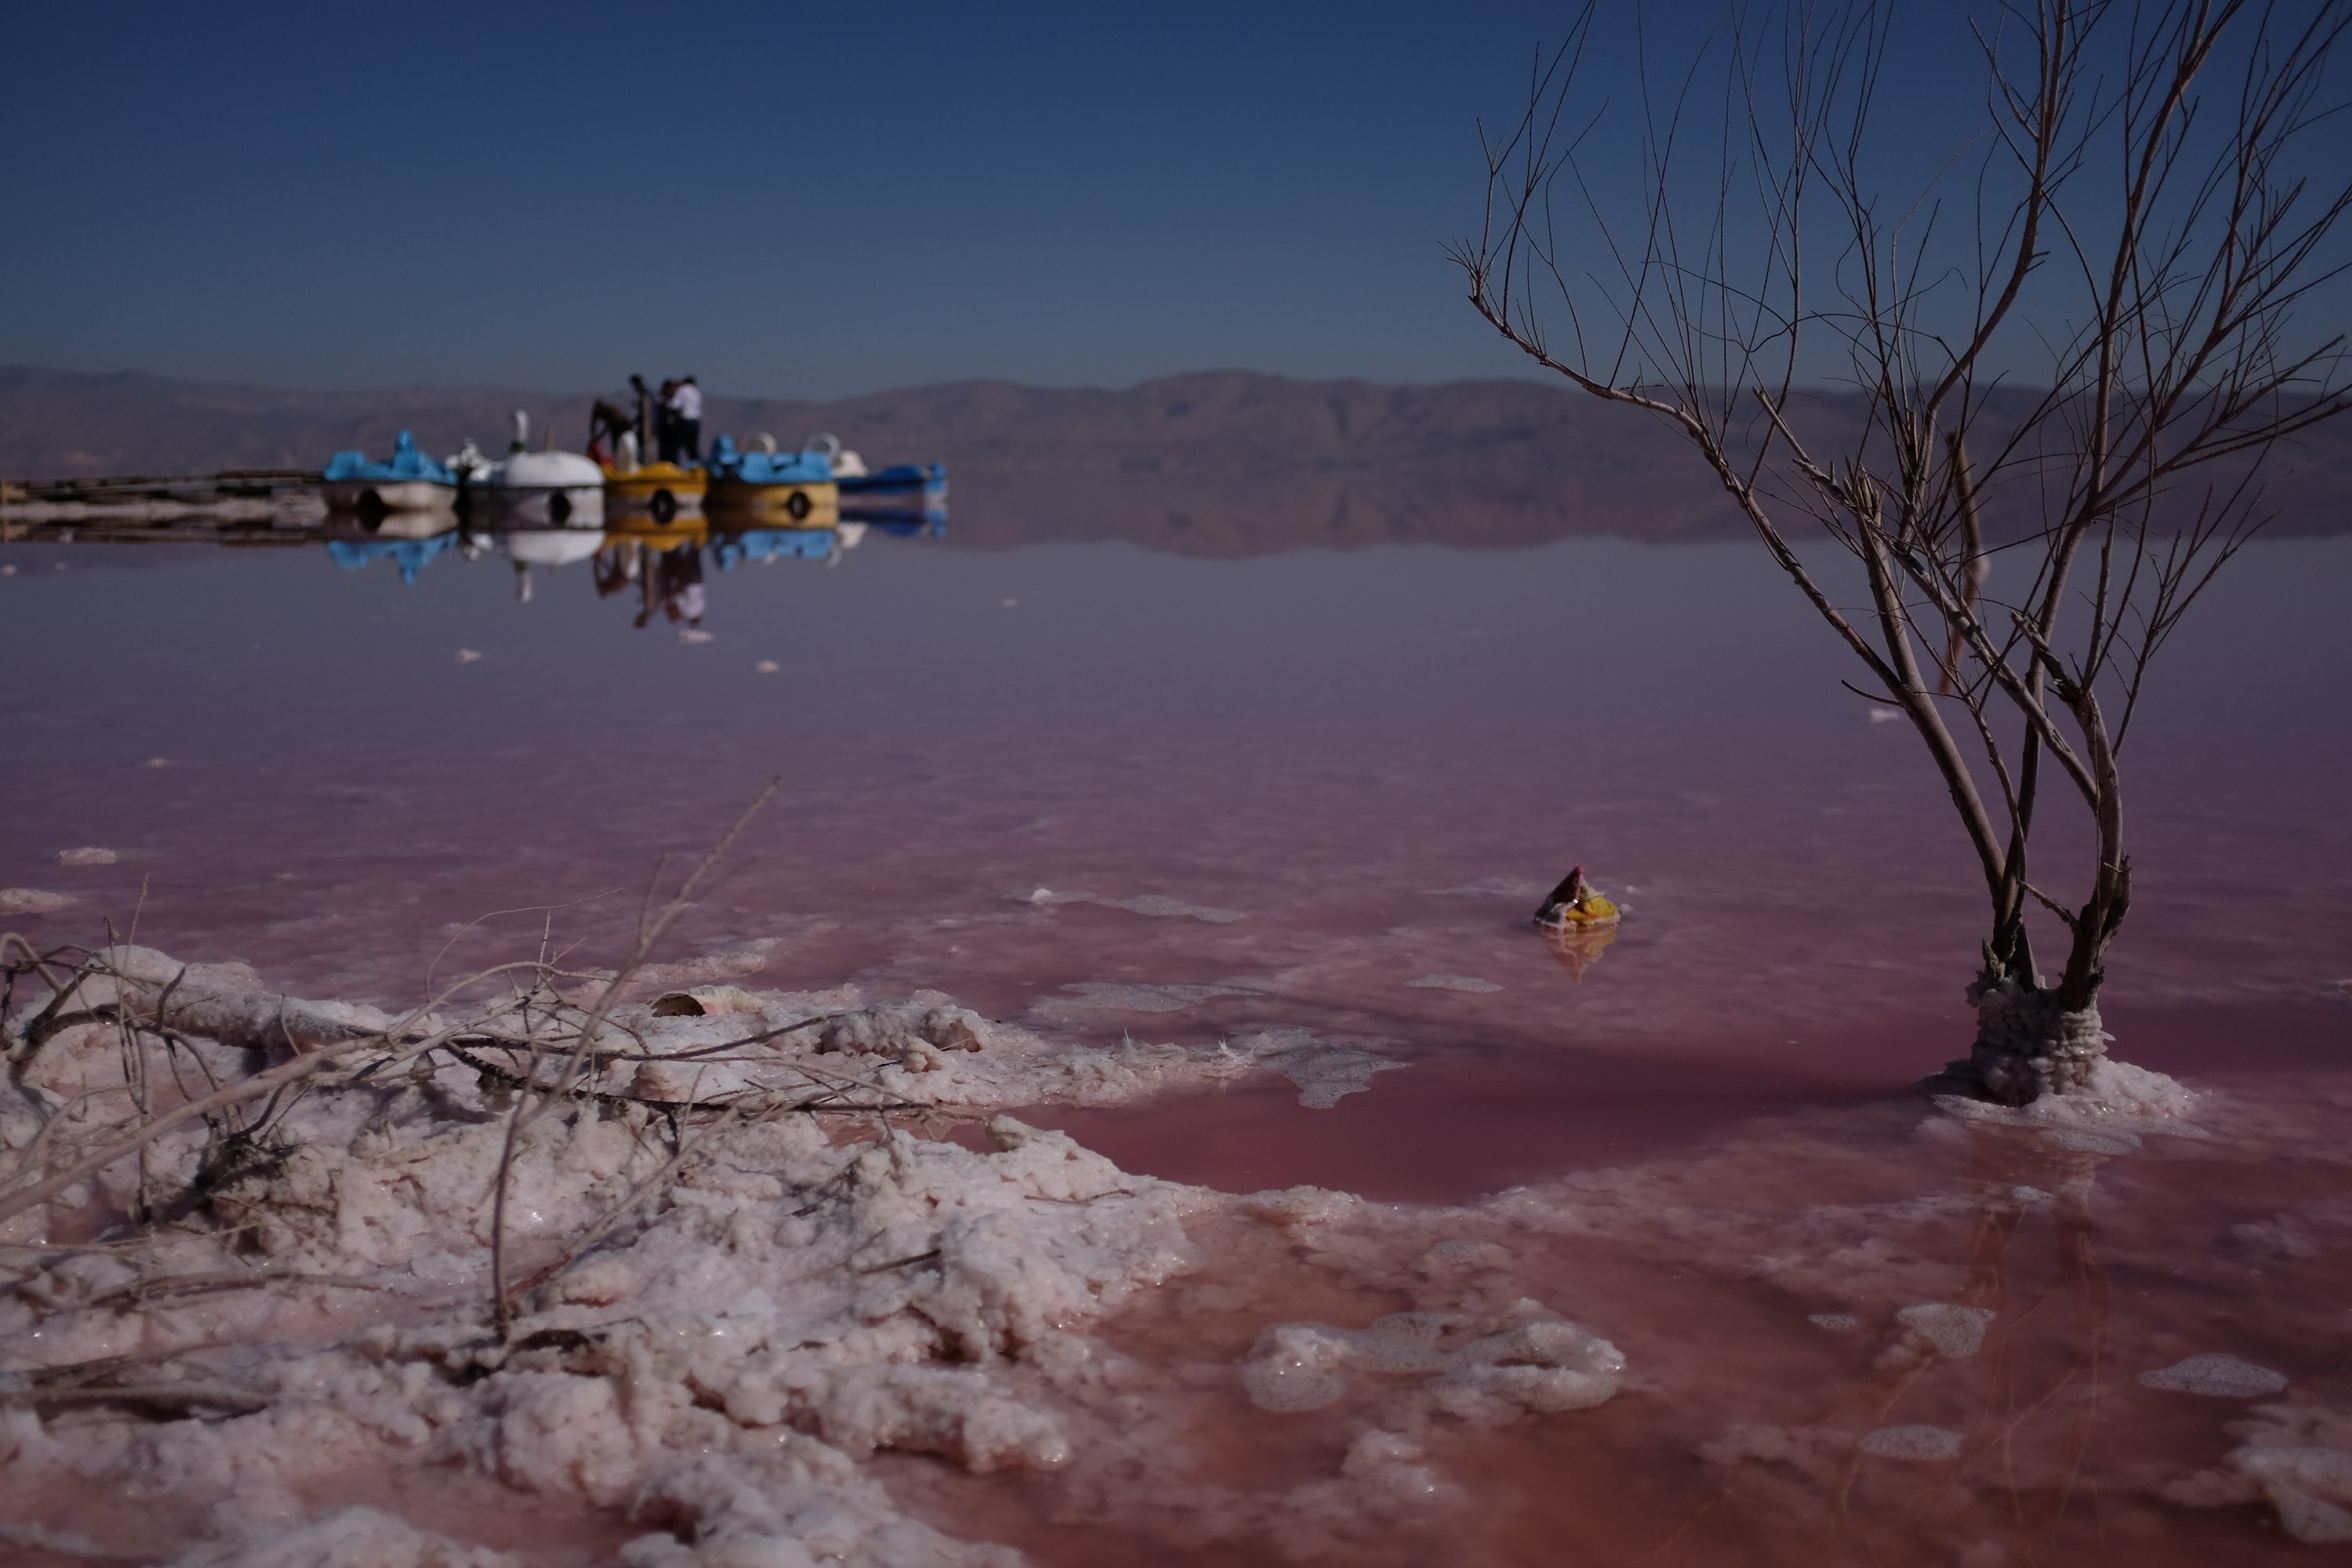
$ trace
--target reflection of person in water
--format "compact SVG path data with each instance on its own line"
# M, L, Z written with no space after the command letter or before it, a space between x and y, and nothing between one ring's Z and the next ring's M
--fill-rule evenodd
M634 624L641 628L647 625L657 605L670 622L698 627L707 605L700 550L694 544L680 544L660 553L650 572L644 574L645 603Z
M610 597L639 580L644 546L636 542L625 541L601 549L592 560L592 575L598 598Z

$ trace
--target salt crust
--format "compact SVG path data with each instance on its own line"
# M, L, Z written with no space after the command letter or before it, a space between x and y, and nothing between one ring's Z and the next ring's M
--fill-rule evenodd
M1493 993L1501 991L1503 987L1496 983L1477 977L1431 973L1406 984L1409 987L1449 990L1470 993Z
M47 913L64 907L73 901L70 896L27 888L0 889L0 914L23 913Z
M858 1460L881 1448L934 1454L971 1470L1058 1468L1072 1459L1076 1433L1117 1450L1131 1420L1133 1365L1084 1331L1102 1311L1198 1264L1185 1219L1227 1209L1284 1229L1372 1213L1354 1198L1307 1189L1239 1199L1125 1173L1062 1135L995 1117L984 1152L891 1129L872 1143L838 1144L809 1116L761 1114L827 1082L947 1106L1117 1100L1330 1049L1301 1030L1205 1051L1162 1046L1071 1052L923 994L898 1006L841 1006L845 995L746 994L759 1010L662 1017L644 1003L616 1009L599 1047L652 1059L603 1062L593 1083L606 1096L729 1098L752 1113L712 1123L643 1206L612 1217L673 1155L668 1128L646 1110L589 1103L543 1118L519 1142L509 1184L508 1242L518 1277L556 1262L608 1220L597 1249L522 1303L513 1346L501 1351L487 1329L488 1201L507 1129L505 1091L468 1066L362 1045L315 1080L256 1156L215 1172L205 1205L135 1254L51 1253L0 1307L0 1353L23 1369L148 1354L158 1380L224 1383L269 1401L257 1414L214 1421L128 1422L101 1414L0 1412L0 1460L27 1497L109 1491L131 1518L194 1513L205 1521L181 1568L271 1568L302 1563L501 1568L510 1560L361 1508L315 1515L340 1476L460 1465L563 1509L601 1508L648 1528L621 1553L629 1568L1015 1563L1006 1549L954 1541L904 1513ZM1412 1376L1352 1438L1339 1472L1278 1500L1290 1529L1343 1531L1449 1493L1422 1448L1428 1422L1584 1408L1613 1393L1622 1357L1531 1300L1497 1305L1465 1284L1503 1255L1477 1241L1429 1251L1430 1289L1470 1307L1352 1331L1295 1324L1349 1373ZM108 950L116 979L86 981L77 1002L156 1009L224 1082L272 1058L397 1027L425 1036L442 1021L270 994L243 965L185 965L148 949ZM31 1048L21 1032L45 997L10 1019L16 1071L0 1112L0 1151L22 1148L50 1115L78 1137L125 1118L119 1038L109 1023L69 1024ZM139 1302L127 1286L261 1267L280 1284ZM200 1128L153 1143L153 1177L167 1194L184 1188L206 1153ZM121 1205L137 1176L127 1160L64 1200Z

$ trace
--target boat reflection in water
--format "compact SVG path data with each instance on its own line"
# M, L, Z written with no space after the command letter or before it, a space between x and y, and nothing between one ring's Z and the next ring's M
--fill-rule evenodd
M361 570L380 560L394 560L403 583L414 584L426 565L459 542L454 514L445 510L377 513L372 518L356 514L330 516L319 530L331 560L346 570Z
M631 594L638 628L661 621L677 626L684 641L707 640L700 627L708 609L707 574L792 561L836 566L872 532L905 538L943 536L948 521L944 505L840 507L825 527L793 521L780 502L781 523L762 526L757 518L712 519L685 506L621 510L607 521L584 521L518 527L441 504L335 510L312 523L249 526L197 517L10 524L6 541L55 545L209 542L227 547L322 548L331 563L346 571L364 571L389 561L404 584L415 585L427 568L446 555L466 565L496 557L509 567L516 600L529 604L539 591L539 582L582 562L599 599Z

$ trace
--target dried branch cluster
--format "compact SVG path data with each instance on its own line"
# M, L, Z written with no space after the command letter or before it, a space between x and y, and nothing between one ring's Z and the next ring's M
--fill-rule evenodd
M512 1343L517 1306L560 1276L642 1203L667 1190L718 1125L824 1112L872 1117L932 1110L854 1073L812 1063L806 1047L844 1015L820 1015L704 1046L661 1050L612 1012L677 916L774 786L771 784L656 913L641 918L635 948L617 973L574 972L552 947L552 909L536 958L488 967L431 991L427 1001L397 1018L354 1008L186 988L188 966L156 973L155 955L129 943L40 951L16 931L0 933L0 1019L10 1016L20 982L40 981L47 992L8 1032L8 1070L20 1078L51 1043L73 1029L112 1029L121 1051L121 1072L62 1095L34 1133L0 1160L0 1227L58 1202L107 1170L135 1160L138 1182L123 1234L96 1247L121 1252L203 1210L234 1209L236 1186L287 1156L287 1121L308 1095L430 1084L438 1069L460 1064L505 1110L504 1142L490 1194L489 1316L498 1346ZM649 1136L667 1135L651 1171L560 1253L521 1279L511 1279L507 1208L516 1155L535 1125L557 1109L625 1118ZM205 1387L121 1383L127 1365L7 1391L0 1403L119 1403L158 1408L246 1408ZM284 1277L263 1267L141 1280L141 1300L256 1288ZM161 1139L200 1123L205 1135L192 1169L159 1171L151 1157ZM652 1081L693 1084L682 1098L640 1092L647 1062L668 1069ZM371 1289L372 1281L302 1276L304 1283ZM46 1255L73 1246L46 1243L2 1249ZM491 989L494 1000L446 1011Z
M1454 251L1479 313L1529 356L1593 395L1654 415L1685 436L1781 569L1869 672L1861 694L1901 710L1926 743L1979 860L1992 914L1975 998L2013 1027L2040 1006L2063 1033L2093 1024L2105 954L2131 902L2119 766L2152 663L2215 573L2259 527L2262 461L2279 443L2348 407L2343 336L2301 330L2295 310L2346 269L2342 226L2352 182L2322 140L2336 124L2337 50L2352 15L2345 0L2284 5L2241 0L2036 0L2003 5L1974 33L1987 82L1984 129L1912 199L1884 195L1879 171L1912 154L1916 130L1882 102L1889 32L1883 6L1736 13L1668 90L1639 61L1637 103L1596 100L1580 88L1597 29L1588 5L1561 48L1536 59L1525 110L1505 136L1488 139L1486 225ZM2095 848L2084 888L2063 897L2048 889L2028 855L2047 773L2088 818ZM1979 1050L1978 1073L2004 1099L2075 1081L2029 1044ZM2063 973L2046 988L2027 931L2032 906L2054 914L2068 937ZM1824 530L1861 568L1859 604L1803 545L1811 524ZM1836 404L1799 389L1805 376L1846 384ZM1608 162L1620 136L1636 140L1633 162ZM1708 62L1720 67L1720 106L1707 97Z

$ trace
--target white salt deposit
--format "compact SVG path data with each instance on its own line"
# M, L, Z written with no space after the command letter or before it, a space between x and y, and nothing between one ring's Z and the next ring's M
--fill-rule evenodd
M1861 1327L1860 1320L1852 1314L1841 1313L1819 1313L1809 1315L1807 1321L1815 1326L1832 1332L1849 1332L1856 1331Z
M1981 1346L1986 1330L1996 1315L1987 1309L1939 1302L1906 1307L1896 1313L1897 1320L1924 1337L1944 1358L1962 1359L1974 1355Z
M122 1249L16 1252L23 1277L0 1303L0 1353L26 1382L136 1351L141 1382L226 1389L235 1401L205 1422L16 1406L0 1424L0 1460L23 1498L139 1494L119 1528L174 1510L201 1521L181 1567L509 1568L517 1559L338 1499L350 1478L467 1477L515 1489L518 1509L603 1518L640 1532L617 1556L631 1567L1013 1565L1010 1552L953 1540L905 1513L860 1461L878 1449L929 1454L971 1471L1066 1467L1087 1440L1112 1449L1116 1472L1149 1475L1174 1432L1139 1420L1132 1364L1087 1335L1105 1310L1197 1265L1184 1220L1212 1211L1267 1227L1384 1225L1383 1209L1310 1188L1241 1200L1124 1172L1062 1135L996 1118L983 1152L916 1136L878 1115L821 1122L806 1104L1113 1102L1206 1077L1350 1055L1301 1030L1219 1048L1060 1049L929 994L878 1007L839 993L793 995L706 984L679 990L700 1012L621 1005L593 1039L583 1100L559 1101L515 1143L507 1237L517 1323L502 1345L488 1315L489 1209L513 1099L496 1041L521 1029L511 1005L450 1039L444 1020L272 994L242 965L185 965L148 949L115 947L76 999L149 1016L165 1001L187 1067L226 1083L267 1063L328 1062L282 1110L267 1144L238 1150L193 1124L154 1141L148 1176L168 1201L206 1167L208 1185L184 1219ZM1293 1409L1317 1403L1318 1373L1361 1390L1371 1413L1331 1475L1237 1508L1237 1525L1318 1551L1459 1493L1429 1456L1446 1426L1584 1409L1613 1394L1623 1361L1612 1345L1531 1300L1499 1299L1483 1281L1509 1254L1487 1239L1408 1233L1448 1310L1395 1313L1358 1330L1281 1324L1240 1375ZM0 1099L0 1168L50 1125L67 1141L100 1133L130 1115L118 1030L103 1021L23 1034L47 999L36 995L10 1022L19 1069ZM126 1159L68 1198L127 1207L141 1173ZM690 1097L732 1112L675 1125L651 1101ZM223 1279L257 1288L147 1295L169 1281ZM1 1240L37 1242L39 1213L12 1221ZM114 1556L152 1556L145 1547L99 1540ZM864 1126L873 1142L836 1142L835 1130Z
M56 862L62 867L99 866L115 864L118 858L117 852L108 847L84 847L59 851Z
M691 645L708 644L715 639L715 633L703 628L689 626L681 626L677 633L677 639L681 644Z
M2137 1381L2146 1388L2219 1397L2251 1398L2280 1394L2288 1387L2288 1379L2280 1373L2225 1353L2208 1353L2190 1356L2170 1366L2141 1373Z
M1407 983L1408 987L1439 989L1469 993L1493 993L1501 991L1503 987L1496 983L1476 977L1444 973L1430 973Z
M71 896L27 888L0 889L0 913L45 913L62 908L73 901Z
M478 650L462 647L457 650L456 661L460 664L467 664L479 660L484 657Z
M1864 1452L1879 1458L1915 1462L1940 1461L1958 1458L1963 1445L1960 1434L1928 1425L1905 1425L1874 1429L1865 1434L1856 1445Z
M782 666L774 659L763 658L755 662L754 667L755 671L761 674L773 674L780 671Z
M2063 1147L2078 1147L2066 1139L2078 1132L2117 1141L2113 1146L2080 1145L2086 1152L2123 1152L2138 1147L2137 1140L2150 1135L2204 1140L2210 1134L2188 1120L2197 1110L2201 1096L2168 1076L2105 1057L2092 1068L2089 1083L2080 1091L2044 1095L2026 1107L2013 1108L1958 1095L1938 1095L1934 1102L1946 1114L1962 1121L2003 1124L2062 1134L2051 1141Z

